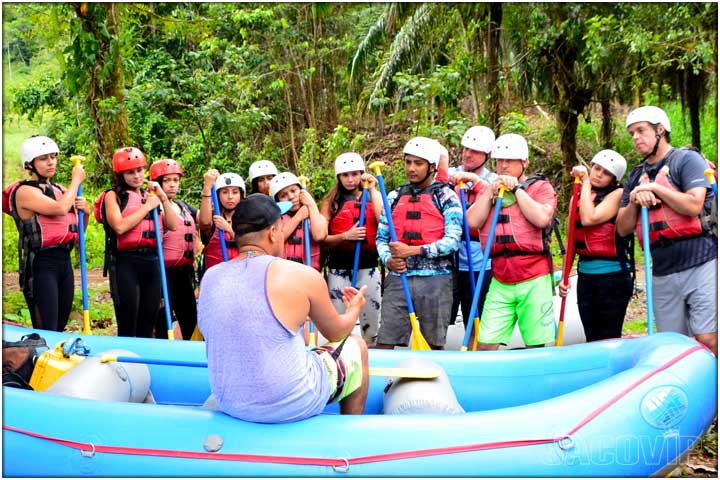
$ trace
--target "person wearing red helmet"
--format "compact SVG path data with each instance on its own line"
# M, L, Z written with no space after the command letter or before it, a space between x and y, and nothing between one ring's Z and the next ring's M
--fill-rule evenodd
M168 292L171 309L180 326L183 339L190 339L197 322L197 310L194 292L195 274L194 263L197 252L197 210L183 201L175 199L183 173L182 167L173 159L162 159L153 163L150 168L150 177L152 181L158 182L169 199L173 210L168 210L168 216L172 211L177 217L178 227L175 231L167 230L163 233L162 242ZM158 338L163 337L167 329L165 314L162 310L158 312L155 331Z
M21 144L21 166L30 172L30 179L13 183L2 194L8 201L3 210L12 216L19 232L18 255L21 287L26 300L34 328L58 331L63 331L67 323L71 309L74 292L74 277L69 253L78 241L78 230L77 211L82 210L88 219L89 211L87 200L77 196L77 190L85 175L83 168L79 166L73 167L71 184L68 189L50 182L57 170L59 148L52 139L42 136L33 136Z
M132 146L116 150L112 160L116 183L113 188L103 193L96 202L96 218L104 224L106 236L106 266L110 273L110 289L115 311L118 329L118 336L151 337L162 294L154 225L152 211L163 205L159 216L166 230L177 230L177 215L165 215L173 208L169 198L157 182L149 181L147 190L143 186L147 161L142 151Z

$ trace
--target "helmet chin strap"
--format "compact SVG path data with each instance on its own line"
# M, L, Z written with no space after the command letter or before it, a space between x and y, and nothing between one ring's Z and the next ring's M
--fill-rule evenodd
M653 149L652 152L647 155L643 158L643 161L647 160L648 158L656 155L659 146L660 140L663 136L658 133L658 128L657 123L655 126L654 124L655 135L656 141Z
M427 179L434 173L433 169L431 167L432 165L429 161L428 164L429 166L427 175L419 182L418 181L418 185L420 185L424 184Z
M36 169L32 163L28 165L26 162L25 167L25 168L37 176L39 180L39 183L47 183L48 178L41 175L39 173Z

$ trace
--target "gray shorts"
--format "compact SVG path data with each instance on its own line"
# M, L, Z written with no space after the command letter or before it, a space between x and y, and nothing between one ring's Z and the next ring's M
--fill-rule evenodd
M717 258L704 264L683 271L660 277L653 276L652 284L653 288L653 308L658 332L671 331L691 336L698 334L714 333L718 331L717 272Z
M446 336L449 323L449 313L452 303L452 274L426 277L412 276L407 277L410 291L416 314L422 333L429 344L435 346L444 346L446 342ZM411 334L411 329L405 295L400 277L392 274L386 277L382 303L381 323L378 335L377 343L401 346L408 346Z

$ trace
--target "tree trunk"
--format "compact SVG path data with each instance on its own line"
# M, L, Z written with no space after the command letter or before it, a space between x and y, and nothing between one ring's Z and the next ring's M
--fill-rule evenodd
M701 150L700 100L701 92L703 88L701 74L695 74L690 67L686 72L686 87L687 105L690 119L691 131L692 145Z
M488 82L489 102L488 123L491 129L497 131L499 125L500 115L501 92L499 88L500 50L500 37L502 18L502 3L490 3L489 8L489 20L487 34L487 38L489 65ZM505 82L509 82L508 78Z
M603 145L606 149L612 148L612 133L613 129L612 122L612 115L610 101L609 97L605 96L601 99L602 121L602 127L601 131L602 135Z
M122 61L119 52L118 38L119 34L119 9L117 3L94 3L93 8L103 10L99 21L94 12L88 12L88 4L75 4L76 13L81 20L83 30L93 35L97 42L98 48L93 65L88 73L88 91L86 99L90 115L94 123L99 159L95 174L104 175L112 172L111 165L112 156L115 150L128 145L129 140L127 111L125 106Z
M568 176L573 166L577 164L576 151L576 136L578 124L578 116L571 109L565 108L560 108L557 114L557 121L561 136L561 150L563 154L563 173Z

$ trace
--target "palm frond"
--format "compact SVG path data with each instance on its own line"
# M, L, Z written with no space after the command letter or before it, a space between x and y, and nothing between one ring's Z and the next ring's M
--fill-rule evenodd
M397 4L390 2L372 27L368 31L365 37L358 46L353 57L350 68L350 88L352 88L352 84L356 81L359 74L360 67L365 65L369 56L371 51L377 47L383 40L397 19Z

